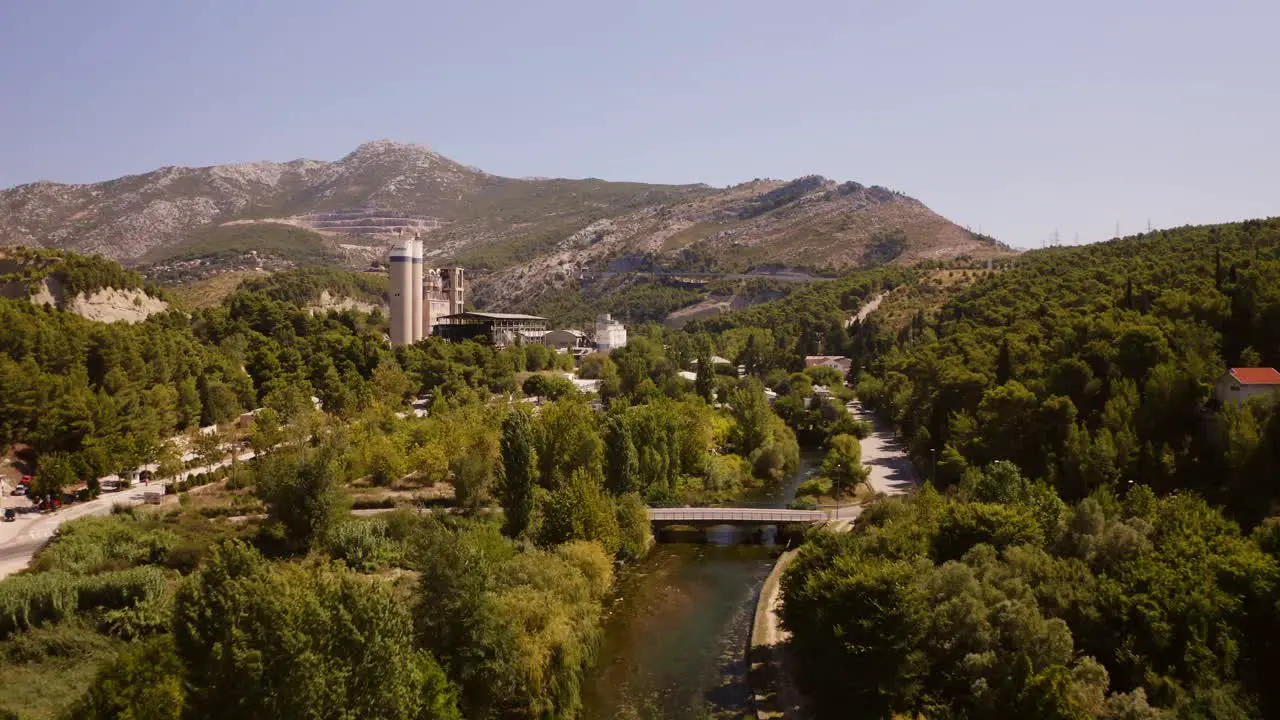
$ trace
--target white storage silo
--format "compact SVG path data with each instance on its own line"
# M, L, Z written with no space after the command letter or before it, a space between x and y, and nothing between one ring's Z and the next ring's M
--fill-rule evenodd
M389 255L389 268L391 289L390 306L390 337L393 345L411 344L414 340L412 296L414 253L414 240L404 240L396 243L391 249Z
M416 236L411 242L413 250L411 264L410 286L412 323L412 343L424 338L424 312L423 303L424 299L423 276L423 243Z

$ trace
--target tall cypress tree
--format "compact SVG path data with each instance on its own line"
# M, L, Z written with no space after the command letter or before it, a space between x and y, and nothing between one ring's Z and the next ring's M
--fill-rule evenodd
M511 537L517 537L527 532L533 513L535 500L534 489L537 484L536 460L531 427L528 416L518 411L510 413L503 423L500 443L502 458L500 490L500 501L505 514L504 533Z
M709 355L704 353L699 356L695 382L695 391L708 403L712 402L713 398L714 382L713 365Z
M639 489L639 462L637 450L622 417L614 413L608 419L606 426L606 464L607 470L606 489L614 495L620 495Z
M1002 385L1008 382L1012 377L1012 363L1010 347L1007 338L1002 341L1000 346L997 360L996 375L996 381L997 385Z

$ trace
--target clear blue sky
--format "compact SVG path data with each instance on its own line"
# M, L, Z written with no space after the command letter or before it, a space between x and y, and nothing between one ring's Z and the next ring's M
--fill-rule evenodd
M788 178L813 173L889 186L915 196L949 218L1021 247L1036 247L1057 229L1063 242L1096 240L1142 228L1280 215L1280 3L1194 0L1037 2L1007 0L866 2L747 0L558 1L326 0L15 0L0 3L0 187L43 179L86 183L172 164L199 165L251 160L336 159L366 140L382 138L423 143L456 160L500 174L728 184L756 177Z

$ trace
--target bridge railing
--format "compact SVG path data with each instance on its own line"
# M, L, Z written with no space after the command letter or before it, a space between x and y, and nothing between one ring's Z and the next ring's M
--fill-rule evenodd
M713 522L718 521L731 522L735 521L758 522L815 522L827 519L827 513L818 510L761 509L747 508L649 508L650 520L666 522L687 521Z

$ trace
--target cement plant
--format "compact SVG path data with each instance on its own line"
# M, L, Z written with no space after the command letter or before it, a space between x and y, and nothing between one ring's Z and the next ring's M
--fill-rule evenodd
M543 344L580 357L594 350L606 353L627 344L626 327L606 313L596 318L594 341L578 329L551 330L547 318L527 314L465 311L466 284L464 268L424 268L423 242L415 232L414 238L396 242L389 251L390 307L390 340L393 346L410 345L431 335L453 342L484 338L496 348L516 344Z

